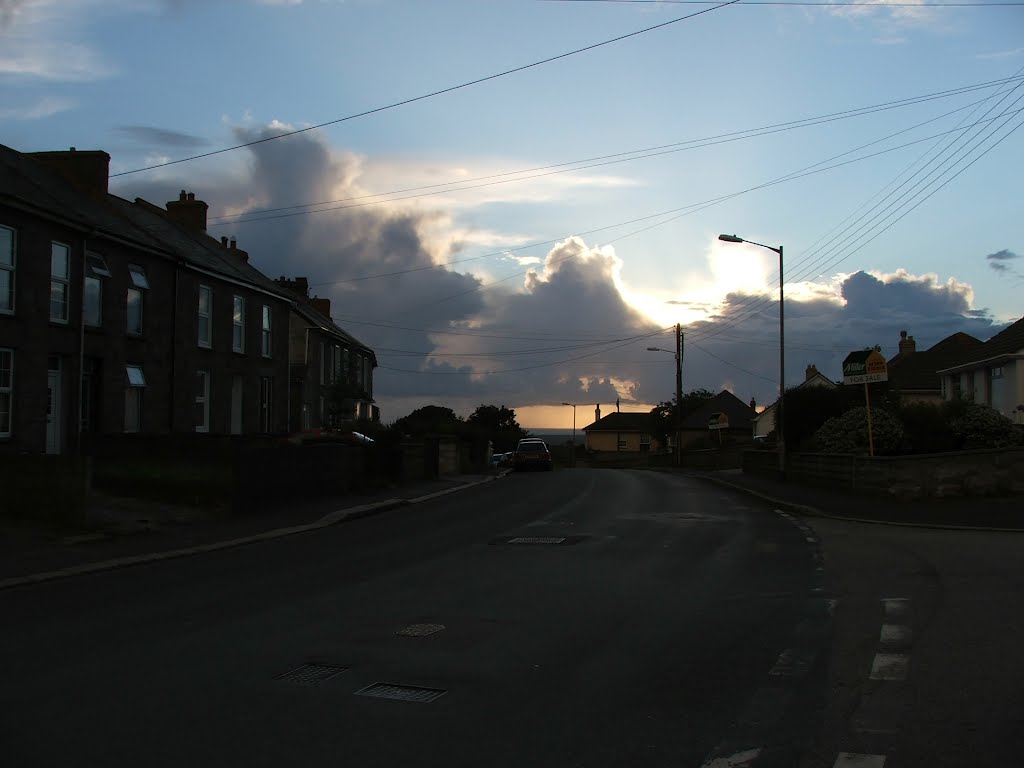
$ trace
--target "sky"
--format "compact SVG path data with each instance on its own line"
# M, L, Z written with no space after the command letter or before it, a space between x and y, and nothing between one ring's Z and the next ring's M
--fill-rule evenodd
M683 389L730 390L744 402L771 403L779 388L779 255L768 247L719 241L722 232L782 250L787 386L800 382L808 364L837 381L847 353L877 344L891 358L905 329L923 350L958 330L985 340L1024 312L1024 33L1024 4L740 2L723 3L558 0L0 0L0 142L17 150L102 149L111 154L111 193L163 204L187 189L209 204L209 234L234 237L268 276L308 277L313 294L331 299L333 320L376 351L375 396L387 424L423 405L442 405L465 417L481 404L507 405L526 428L581 428L592 422L594 408L645 411L675 392L674 324L683 324Z

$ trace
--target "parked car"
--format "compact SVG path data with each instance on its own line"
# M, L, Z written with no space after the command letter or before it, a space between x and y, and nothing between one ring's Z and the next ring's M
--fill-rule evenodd
M517 471L523 471L531 469L542 469L548 471L553 470L553 461L547 444L540 440L520 441L513 457L513 468Z

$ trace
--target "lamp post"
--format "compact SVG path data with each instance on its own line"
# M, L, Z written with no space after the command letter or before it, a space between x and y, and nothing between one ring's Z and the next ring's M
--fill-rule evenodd
M784 282L783 269L784 265L783 246L774 247L741 238L735 235L720 234L718 239L725 242L736 243L747 243L768 249L778 254L779 260L779 397L776 410L776 432L778 447L779 472L781 478L785 480L786 466L786 457L783 404L785 389L785 358L784 335L784 303L783 286Z
M667 352L675 355L676 373L676 404L674 416L675 443L674 448L674 459L676 467L681 466L681 454L682 397L682 330L680 324L676 324L676 352L655 347L648 347L646 351Z
M571 444L571 465L574 469L576 461L575 443L576 427L576 404L565 402L561 405L573 407L573 428Z

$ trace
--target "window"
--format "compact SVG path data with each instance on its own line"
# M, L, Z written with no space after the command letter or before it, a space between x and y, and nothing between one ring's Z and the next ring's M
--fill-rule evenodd
M319 344L320 380L320 385L322 386L327 384L327 365L326 352L327 348L324 342L320 341Z
M340 345L334 345L333 368L333 376L332 381L339 381L341 378L341 364L342 358Z
M272 416L273 379L270 377L261 377L260 400L260 426L262 432L267 433L271 432L273 423Z
M126 365L127 385L125 392L124 423L124 430L128 433L140 432L141 422L142 394L146 384L144 373L140 366Z
M232 327L232 351L240 353L244 353L245 298L240 296L236 295L233 298Z
M194 416L195 422L195 431L204 433L209 431L209 410L210 376L208 371L200 370L196 372L196 383L195 406Z
M208 286L200 285L198 296L198 346L208 348L212 347L211 338L211 323L212 289Z
M991 379L999 379L1003 378L1003 368L1000 366L991 368Z
M12 413L12 398L14 367L14 351L10 349L0 349L0 436L7 437L11 436Z
M264 305L262 307L262 355L265 357L271 357L272 351L271 307Z
M351 377L349 351L347 348L342 350L342 364L341 369L346 381L350 381Z
M15 231L7 227L0 226L0 313L13 313L14 309L15 265Z
M143 290L150 288L144 269L137 265L129 265L129 273L132 286L127 289L127 318L126 329L129 334L136 335L141 335L143 330Z
M626 439L619 438L617 444L617 451L624 451L628 449L628 443Z
M102 278L109 277L111 273L102 256L95 253L87 253L87 269L84 283L85 295L85 304L84 309L86 326L99 327L102 323L102 305L103 287Z
M51 242L51 249L50 314L50 320L54 322L66 323L68 319L68 302L70 275L70 250L68 246L57 242Z

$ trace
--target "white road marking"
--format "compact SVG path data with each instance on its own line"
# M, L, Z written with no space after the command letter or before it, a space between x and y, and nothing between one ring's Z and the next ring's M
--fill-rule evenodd
M842 752L839 753L835 762L833 768L883 768L885 761L885 756L877 755Z
M909 615L910 611L910 598L887 598L882 600L884 611L887 618L900 618Z
M742 768L746 766L750 766L758 757L762 751L761 747L733 754L733 756L710 758L703 763L701 768Z
M903 680L907 679L910 656L906 654L877 653L874 658L870 675L870 679L877 680Z
M899 644L910 643L912 636L912 631L909 626L896 624L883 624L880 633L880 642L883 644Z
M813 650L797 648L784 650L779 656L777 661L768 674L774 676L796 677L806 675L813 665L816 655Z

